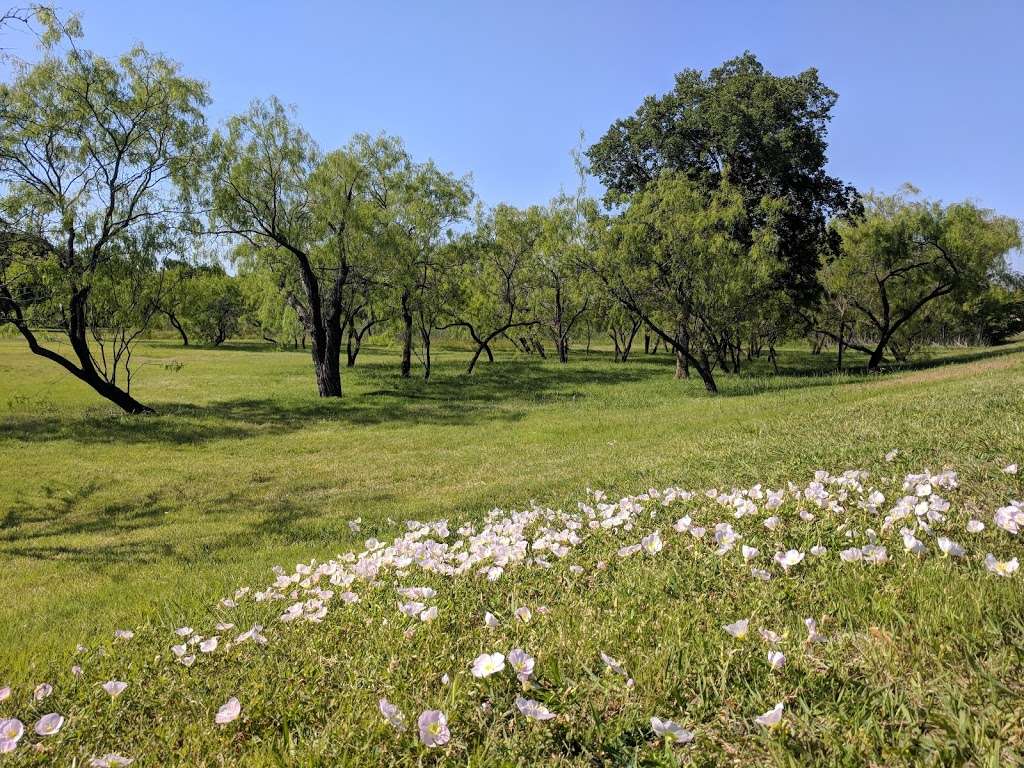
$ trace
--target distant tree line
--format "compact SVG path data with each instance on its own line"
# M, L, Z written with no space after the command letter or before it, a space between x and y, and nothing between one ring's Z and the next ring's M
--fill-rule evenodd
M811 69L794 76L775 76L748 52L706 73L685 69L667 95L646 98L634 114L616 121L593 147L574 153L581 173L579 189L525 209L477 201L469 180L412 157L396 136L356 134L343 148L321 148L276 98L256 102L215 131L207 127L207 86L183 75L178 64L139 46L113 61L80 48L80 25L41 6L7 18L37 28L44 54L33 64L13 62L14 75L0 90L0 322L22 336L32 352L52 361L131 414L151 410L131 396L132 349L141 336L159 326L176 332L183 343L217 345L245 330L273 344L308 347L320 396L341 396L343 366L354 366L366 336L385 333L400 343L400 375L431 377L433 343L443 332L469 341L468 374L501 345L566 364L573 350L596 335L612 342L616 360L626 361L641 337L645 352L671 351L677 377L698 376L709 392L717 392L716 371L739 372L745 360L764 355L777 368L777 347L784 340L807 338L816 352L834 348L840 368L847 350L862 352L873 371L930 343L996 344L1024 331L1024 282L1008 267L1008 254L1021 245L1019 222L968 202L944 204L922 198L910 186L893 195L863 194L826 172L827 125L838 96ZM601 202L586 195L586 173L605 185ZM39 329L57 330L69 343L55 348Z

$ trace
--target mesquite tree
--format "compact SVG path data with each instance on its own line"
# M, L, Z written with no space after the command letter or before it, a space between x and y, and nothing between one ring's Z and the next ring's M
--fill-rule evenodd
M204 84L182 76L178 64L138 47L114 61L77 48L71 40L67 53L48 52L37 65L20 68L13 82L0 86L0 321L13 324L34 353L56 363L128 413L152 412L130 394L132 345L159 309L158 281L153 281L160 255L177 249L185 210L175 184L193 173L207 130L202 110L208 100ZM35 334L39 326L56 328L69 339L70 355L52 348Z
M775 211L761 211L769 226L751 228L741 194L724 181L713 193L677 174L665 174L633 197L624 213L610 221L605 246L596 252L591 267L609 292L677 353L677 376L693 366L711 394L718 391L713 374L720 337L746 316L753 298L776 279L781 266L777 253L777 241L770 223L782 207L774 200Z
M822 269L821 279L833 299L829 306L848 308L863 329L860 340L846 336L848 313L840 316L838 330L824 325L817 330L845 346L868 354L868 370L879 370L886 351L899 350L900 338L925 311L942 297L953 296L963 302L989 289L991 273L1004 269L1008 253L1022 244L1018 222L1012 218L999 216L968 201L945 206L935 201L913 200L903 193L890 196L870 195L866 197L866 214L862 219L836 221L835 228L842 240L841 253Z

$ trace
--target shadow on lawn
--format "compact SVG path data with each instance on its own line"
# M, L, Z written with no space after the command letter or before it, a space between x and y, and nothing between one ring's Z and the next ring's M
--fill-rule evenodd
M255 396L227 398L206 403L150 402L159 411L156 417L126 417L104 406L79 415L44 409L41 413L20 413L0 419L0 440L39 442L64 439L86 444L160 443L185 446L215 440L238 439L294 432L320 422L344 427L389 424L404 426L424 424L469 426L518 421L537 405L573 401L588 397L587 388L615 386L654 379L671 380L675 359L667 354L648 355L639 350L624 364L616 364L608 352L577 353L567 365L521 357L481 364L471 377L463 374L463 360L441 361L431 381L398 378L393 362L364 362L343 374L343 382L350 392L340 399L319 399L312 395L258 397L259 379L253 381ZM863 356L852 352L843 371L836 371L834 352L815 355L796 349L780 349L778 376L765 356L743 361L739 375L716 372L721 397L754 396L767 393L877 380L884 375L993 358L1021 352L1024 347L1016 345L941 355L891 367L885 374L867 374L863 367ZM705 397L696 375L679 384L681 397Z
M355 378L357 392L338 399L321 399L313 396L232 398L204 403L152 403L159 413L154 417L127 417L107 409L82 415L64 415L59 413L19 414L0 420L0 440L30 441L71 440L84 443L125 444L155 442L184 445L223 439L237 439L296 431L318 422L347 426L440 424L469 426L486 423L518 421L536 404L570 401L586 397L585 386L614 386L663 374L657 371L633 366L599 366L583 365L559 367L514 360L484 366L470 378L453 366L442 367L431 381L398 378L392 365L369 362L344 378L350 389Z
M108 484L92 481L76 489L50 487L43 499L17 499L0 521L0 555L43 561L63 561L85 565L98 570L123 567L127 563L142 566L172 561L183 567L233 556L251 549L256 541L260 547L301 545L312 548L319 544L332 547L358 547L366 536L383 532L384 521L366 520L360 532L349 530L346 515L325 515L318 493L287 494L254 507L254 498L235 491L204 503L202 517L217 518L212 531L196 537L193 518L167 515L181 510L174 495L155 490L144 497L110 503L97 503L95 498ZM392 496L380 493L377 499L387 501ZM150 531L170 527L152 536ZM251 510L240 518L239 509Z

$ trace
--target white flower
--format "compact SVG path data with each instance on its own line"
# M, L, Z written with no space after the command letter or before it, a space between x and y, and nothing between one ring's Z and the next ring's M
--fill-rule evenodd
M964 556L965 552L964 548L956 542L946 537L937 537L937 544L940 550L946 555L956 557L960 557Z
M114 638L116 639L131 640L134 636L134 632L130 630L121 629L117 629L114 633Z
M779 724L782 717L784 706L781 702L770 710L755 718L755 722L760 725L769 728L773 728Z
M1003 468L1002 471L1003 473L1011 475L1016 475L1018 472L1018 465L1015 463L1011 463Z
M663 738L667 744L685 744L690 742L694 737L693 732L683 729L680 725L669 719L662 719L655 716L651 716L650 720L652 728L656 736Z
M523 606L516 609L514 612L514 616L524 623L529 623L532 617L532 611L527 606Z
M99 757L91 758L88 764L89 768L121 768L131 765L135 760L116 753L109 753Z
M47 683L41 683L34 689L33 698L36 702L41 701L52 694L53 686Z
M742 545L741 550L744 561L748 563L757 557L759 553L758 549L747 545Z
M204 653L211 653L218 647L219 639L217 636L213 636L200 643L199 648Z
M773 531L781 525L781 519L777 516L772 516L763 520L763 525L769 530Z
M781 552L775 553L774 560L786 571L802 562L805 556L801 551L791 549L783 553Z
M770 650L767 655L767 657L769 664L773 670L778 670L782 668L786 661L786 657L782 652L774 650Z
M548 720L554 718L556 715L540 702L517 695L515 701L516 706L522 714L531 719L538 720Z
M0 742L10 742L13 748L23 736L24 732L24 726L22 722L14 718L0 720Z
M34 727L35 732L41 736L45 736L54 735L59 732L65 722L65 718L61 715L56 713L49 713L41 717Z
M1015 504L999 508L994 515L994 521L997 526L1012 534L1016 535L1024 524L1024 507L1020 507Z
M423 611L419 615L419 617L422 622L428 622L432 621L437 618L438 614L438 608L435 606L431 606L431 607Z
M232 697L218 709L215 718L215 723L219 725L224 725L233 721L239 717L241 709L239 700L235 697Z
M755 568L751 568L751 575L756 578L763 581L770 581L772 578L772 574L768 571L763 569Z
M653 555L659 553L663 548L663 543L661 539L659 531L655 531L647 536L646 536L641 539L641 545L646 552Z
M0 701L5 700L10 697L11 693L11 689L9 686L0 687Z
M903 543L907 552L919 555L924 553L924 544L911 533L908 532L903 534Z
M122 681L110 680L102 685L103 688L113 699L119 695L128 687L128 683Z
M860 548L855 547L840 551L840 558L845 562L855 562L861 560L862 556L862 552Z
M439 710L426 710L418 717L418 725L419 737L422 743L429 748L443 745L450 740L450 735L445 714Z
M815 545L810 549L810 553L815 557L819 557L827 553L827 548L821 545Z
M893 449L885 454L885 461L890 462L894 461L898 454L899 453L897 449Z
M1005 577L1009 577L1016 573L1019 567L1018 559L1015 557L1008 561L1000 561L994 557L993 553L988 553L985 560L986 568L991 572L997 575Z
M197 657L193 654L193 655L184 656L179 659L180 663L187 667L191 667L194 663Z
M602 660L609 669L615 673L623 676L627 676L627 673L621 663L601 650L600 652L600 656Z
M379 699L379 710L389 724L397 731L402 732L408 728L404 716L397 706L392 704L385 698Z
M782 639L776 632L761 628L759 633L763 641L772 645L778 644Z
M485 653L477 657L471 666L473 676L477 678L485 678L491 675L502 671L505 667L505 658L503 654L497 652L489 654Z
M723 629L735 638L740 639L745 638L748 632L749 624L749 619L745 618L737 621L731 624L724 625Z
M500 624L497 618L490 612L486 612L484 617L484 621L485 625L489 628L494 629L498 628Z
M509 652L507 659L521 682L526 682L531 676L534 670L535 664L535 659L519 648L515 648Z
M807 642L814 643L823 642L825 638L818 632L816 619L812 618L805 618L804 623L808 632L808 637Z

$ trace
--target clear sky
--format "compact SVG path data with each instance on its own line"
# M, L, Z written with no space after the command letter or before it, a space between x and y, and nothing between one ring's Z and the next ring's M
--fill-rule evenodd
M1024 68L1021 61L1024 0L964 0L760 2L550 2L424 1L272 2L60 0L66 9L82 12L88 47L110 56L139 41L184 63L186 72L210 83L213 123L245 107L252 98L274 94L297 108L299 120L325 148L339 146L355 131L385 131L403 137L415 158L431 157L449 171L473 174L476 191L486 202L541 203L575 180L569 153L581 129L595 141L615 118L632 113L645 95L663 93L672 86L674 73L688 67L706 70L749 48L773 73L790 74L813 66L840 96L830 133L830 171L863 190L892 191L908 180L929 196L951 201L967 197L1024 220ZM6 43L25 52L25 41L8 37Z

